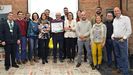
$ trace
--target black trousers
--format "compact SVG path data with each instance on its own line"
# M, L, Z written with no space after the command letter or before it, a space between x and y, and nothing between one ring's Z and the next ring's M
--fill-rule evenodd
M12 65L16 65L15 61L15 57L17 48L17 44L7 44L4 46L5 52L5 67L10 67L11 65L12 62ZM10 63L10 61L11 61L11 62Z
M65 44L66 42L66 53L68 58L70 59L74 59L75 57L75 52L76 54L75 48L77 39L75 38L66 38L65 42L66 40Z
M64 38L63 49L63 59L67 58L66 46L66 38Z
M42 39L38 39L38 57L41 58L42 58L42 54L41 50L42 44Z
M49 39L39 39L40 45L40 50L41 54L40 52L42 60L47 60L48 52L48 47Z

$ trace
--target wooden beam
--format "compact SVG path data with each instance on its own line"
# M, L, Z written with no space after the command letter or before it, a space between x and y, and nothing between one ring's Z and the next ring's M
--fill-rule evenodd
M120 8L122 12L122 0L120 0Z
M98 7L100 7L100 0L98 0Z
M126 9L128 12L128 0L126 0Z

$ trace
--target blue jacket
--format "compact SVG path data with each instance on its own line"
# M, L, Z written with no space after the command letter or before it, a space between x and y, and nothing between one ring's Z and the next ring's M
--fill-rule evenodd
M38 27L39 23L36 23L32 21L29 22L29 23L27 35L29 37L37 37L38 35L39 30Z

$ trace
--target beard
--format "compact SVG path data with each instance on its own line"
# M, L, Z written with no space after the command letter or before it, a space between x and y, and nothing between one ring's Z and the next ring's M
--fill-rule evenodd
M107 22L112 22L112 20L108 19Z
M102 13L99 11L97 11L96 14L100 15Z
M82 18L82 21L86 21L86 18Z

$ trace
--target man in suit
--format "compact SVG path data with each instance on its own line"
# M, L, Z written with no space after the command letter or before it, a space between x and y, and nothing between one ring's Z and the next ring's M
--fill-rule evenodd
M17 52L15 52L17 48L17 44L20 44L20 37L21 37L18 25L15 23L14 18L14 14L11 12L9 12L7 17L7 21L6 19L2 24L1 22L0 29L1 27L0 32L0 36L1 34L0 39L2 42L3 47L4 45L5 55L5 70L8 71L10 67L11 66L16 68L20 67L16 64L15 59L15 53ZM11 55L11 59L10 57Z

